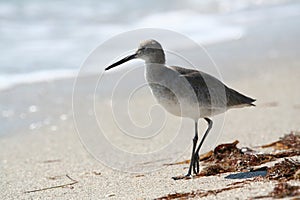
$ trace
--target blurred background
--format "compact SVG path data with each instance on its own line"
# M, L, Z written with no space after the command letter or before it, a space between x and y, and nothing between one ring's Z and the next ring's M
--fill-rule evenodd
M158 0L142 2L132 0L118 1L101 0L103 1L91 0L84 1L76 0L55 0L51 1L33 0L0 0L0 89L4 89L14 85L26 82L42 81L46 79L60 78L73 75L87 56L95 47L114 35L127 31L139 28L163 28L179 32L204 45L238 39L247 35L247 29L254 24L265 22L270 22L293 16L299 16L300 10L300 3L296 0L205 0L201 1L191 0L184 1L176 0L171 2Z

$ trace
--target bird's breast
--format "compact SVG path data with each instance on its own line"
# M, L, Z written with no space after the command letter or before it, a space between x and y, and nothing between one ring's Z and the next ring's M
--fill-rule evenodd
M146 68L145 77L150 87L152 93L156 99L159 104L160 104L170 113L177 116L183 116L187 117L194 118L194 116L199 116L199 107L196 95L195 96L193 89L189 85L189 83L185 83L183 79L181 78L179 73L172 71L166 67L152 66L147 66ZM194 98L192 97L194 94Z

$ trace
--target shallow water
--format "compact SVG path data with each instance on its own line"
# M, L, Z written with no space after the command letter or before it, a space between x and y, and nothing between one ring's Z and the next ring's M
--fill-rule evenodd
M202 44L211 44L238 39L247 35L247 25L268 18L280 18L292 15L298 15L299 5L297 1L285 0L259 1L252 0L242 1L231 1L209 0L198 2L190 0L184 2L180 1L167 2L155 0L150 3L128 1L103 1L89 0L84 2L67 0L61 1L56 0L47 2L34 0L26 1L15 0L11 1L0 1L0 89L4 89L20 83L37 82L50 79L55 79L74 75L90 51L112 36L129 30L148 27L169 29L181 33ZM107 50L112 53L114 49Z

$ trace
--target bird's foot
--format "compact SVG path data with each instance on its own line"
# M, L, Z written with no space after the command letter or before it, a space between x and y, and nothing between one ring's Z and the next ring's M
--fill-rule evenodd
M186 174L184 177L186 178L184 179L190 179L194 177L190 174Z

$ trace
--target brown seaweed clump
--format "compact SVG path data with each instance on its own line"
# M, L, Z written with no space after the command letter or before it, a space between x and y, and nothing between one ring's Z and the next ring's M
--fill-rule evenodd
M275 160L274 156L267 154L262 154L255 151L249 148L240 148L242 149L237 148L238 141L234 141L233 143L222 144L217 146L212 153L208 152L210 156L201 155L203 156L200 156L206 158L201 160L205 163L209 163L209 165L203 168L199 176L206 176L215 175L220 173L231 172L235 172L246 171L250 169L251 167L256 166Z
M299 161L295 161L291 159L285 159L285 160L279 163L277 163L273 166L268 168L266 178L270 179L269 180L288 181L293 179L294 180L300 180L300 163Z
M165 196L154 199L156 200L164 200L181 199L199 198L205 197L209 195L215 195L222 192L231 190L240 188L243 186L229 186L231 187L226 187L221 189L211 190L206 191L200 190L183 193L179 193L169 194Z
M272 192L271 192L267 195L254 197L254 199L269 198L269 197L276 198L296 197L300 195L300 186L293 186L285 182L279 182L274 188Z
M266 148L271 147L277 150L285 150L289 149L290 150L294 150L299 151L300 149L300 132L291 132L291 133L286 135L278 140L278 141L265 145L262 146L262 148Z
M229 172L241 172L236 174L231 175L231 178L237 176L242 177L241 174L247 174L250 172L264 172L264 175L259 174L255 178L250 180L248 179L228 185L229 187L213 190L206 191L200 190L183 193L177 193L169 194L163 197L157 199L184 199L197 197L199 198L229 190L240 188L244 185L252 181L256 181L273 180L278 182L274 188L273 191L266 195L262 196L253 197L254 199L269 198L269 197L274 198L295 197L300 196L300 186L295 186L291 185L286 181L295 180L300 180L300 162L286 157L290 157L300 155L300 132L291 132L290 134L286 135L279 140L270 144L261 147L266 148L270 147L281 151L277 151L270 153L263 153L255 151L247 147L239 148L237 147L238 141L234 141L233 143L222 144L217 146L214 150L200 156L200 161L204 162L207 166L203 168L197 177L214 175ZM268 162L276 160L280 158L286 158L283 160L270 167L261 167L254 169L254 167ZM188 164L190 160L186 160L181 162L170 164L167 165ZM188 179L183 176L184 177L176 179L174 180L184 179Z
M241 172L246 171L256 166L281 158L290 157L300 155L300 132L291 132L290 134L286 135L279 140L270 144L262 146L263 148L272 147L278 150L283 150L279 152L269 153L271 154L257 152L247 147L237 148L238 141L237 140L232 143L222 144L217 146L214 150L200 156L200 161L210 164L208 166L203 168L199 176L209 176L227 172ZM291 161L285 161L282 166L286 165L289 166ZM298 173L298 178L300 175L300 170ZM290 168L291 170L294 168Z
M300 186L293 186L289 184L284 182L281 182L277 184L274 189L270 194L271 197L277 198L281 198L295 196L299 196L300 194Z

